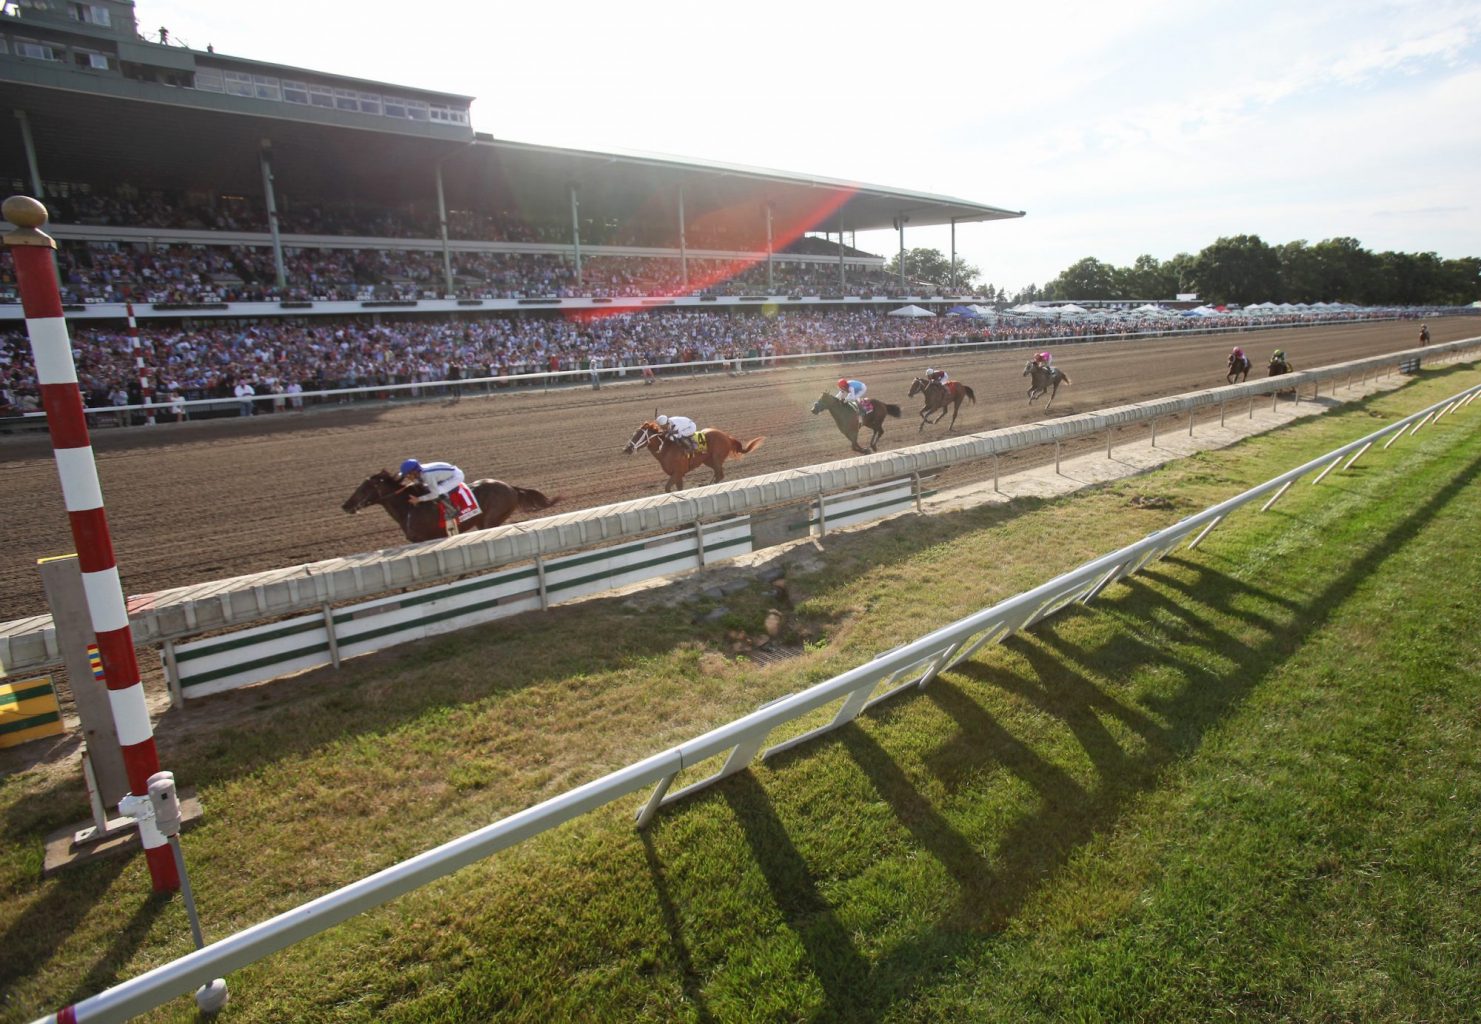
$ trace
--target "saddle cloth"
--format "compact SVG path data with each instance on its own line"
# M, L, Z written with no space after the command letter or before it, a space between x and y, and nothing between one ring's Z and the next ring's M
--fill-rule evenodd
M469 486L465 483L459 485L447 495L458 511L457 520L460 524L478 516L481 512L481 508ZM446 508L439 502L438 506L442 526L446 528Z
M693 436L698 454L703 455L707 453L707 431L703 430L699 430Z

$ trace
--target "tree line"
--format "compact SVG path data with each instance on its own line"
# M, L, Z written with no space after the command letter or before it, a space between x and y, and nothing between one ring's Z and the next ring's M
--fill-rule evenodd
M1298 303L1341 302L1372 306L1467 305L1481 298L1481 257L1443 259L1434 253L1371 252L1353 237L1332 238L1313 244L1300 240L1272 246L1255 234L1220 238L1197 254L1180 253L1165 261L1141 254L1130 266L1118 267L1091 257L1079 260L1041 288L1033 283L1011 295L989 284L978 291L999 302L1016 303L1044 300L1165 300L1179 293L1196 293L1205 302L1248 304L1265 301ZM957 260L954 277L951 261L935 249L917 249L906 252L907 277L949 288L966 288L980 276L976 268ZM898 255L890 261L890 271L898 273Z

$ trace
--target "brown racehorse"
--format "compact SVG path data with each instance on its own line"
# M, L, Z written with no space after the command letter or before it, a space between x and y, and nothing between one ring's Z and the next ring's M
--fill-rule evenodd
M851 405L831 394L823 392L810 410L815 415L825 410L829 412L838 428L850 442L853 450L865 455L877 450L877 445L884 432L884 421L886 416L898 418L903 414L900 406L869 398L869 412L858 414ZM858 441L858 434L865 426L872 431L869 449L862 447Z
M410 497L426 495L426 488L419 483L403 485L396 474L383 470L366 479L342 505L343 512L354 513L373 504L380 504L397 523L410 543L447 537L439 506L436 502L413 503ZM460 533L502 525L515 511L530 512L542 511L560 501L559 497L549 498L538 490L516 487L500 480L482 479L469 484L481 508L480 515L462 524Z
M921 421L919 431L929 422L935 424L946 415L949 406L952 416L948 429L952 430L964 398L975 404L975 394L970 387L960 382L952 381L944 383L917 377L913 381L907 397L913 397L918 394L924 394L925 406L920 413ZM933 412L939 412L934 420L929 420L928 416Z
M714 474L711 484L724 480L724 464L728 457L748 454L756 450L765 440L763 435L744 443L718 428L706 428L696 432L697 450L691 451L681 442L665 440L664 431L654 420L644 422L636 429L622 450L628 455L644 447L652 453L667 476L664 491L682 490L685 475L703 465L711 467Z
M1226 378L1227 383L1231 384L1235 383L1235 377L1241 381L1246 381L1253 364L1247 354L1235 357L1232 353L1228 358Z
M1031 403L1048 391L1050 400L1046 403L1046 411L1051 404L1061 383L1070 384L1070 379L1062 370L1055 368L1051 370L1042 366L1031 359L1026 365L1023 376L1030 376L1032 380L1027 399Z

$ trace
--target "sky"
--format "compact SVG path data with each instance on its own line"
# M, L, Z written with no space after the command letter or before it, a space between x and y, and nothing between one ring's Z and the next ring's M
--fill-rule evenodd
M1072 2L829 4L801 0L706 4L689 1L567 2L308 3L271 0L236 4L135 0L141 33L168 27L172 38L198 49L473 96L473 127L501 139L589 149L638 151L765 167L944 195L1028 213L1023 219L957 226L957 251L987 282L1011 291L1046 282L1084 256L1124 267L1144 253L1163 261L1234 234L1256 234L1270 244L1351 236L1373 251L1435 252L1446 259L1481 254L1481 0L1302 0ZM906 229L906 245L950 249L949 229ZM889 231L858 235L859 247L889 257L899 238Z

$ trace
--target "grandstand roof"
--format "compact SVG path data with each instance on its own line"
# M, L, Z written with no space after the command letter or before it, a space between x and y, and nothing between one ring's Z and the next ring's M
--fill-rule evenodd
M472 131L467 97L365 81L150 42L138 37L128 4L115 4L114 24L106 28L65 21L62 15L27 7L0 19L0 29L30 34L50 56L32 56L15 48L0 54L0 106L23 114L0 148L0 177L29 186L32 167L18 131L29 130L41 180L96 188L128 183L151 189L260 196L264 190L258 152L270 144L276 192L306 201L326 198L396 206L433 200L439 168L449 208L515 211L533 221L570 222L571 186L576 187L584 215L615 220L677 225L680 192L687 225L711 219L755 234L770 205L777 248L808 231L865 231L891 228L903 219L906 228L1022 217L1023 212L945 196L801 173L637 152L602 152L504 140ZM308 89L339 90L349 107L309 103ZM420 120L400 116L403 102L420 103ZM87 66L92 54L101 54L102 66ZM364 96L366 109L356 109L355 96Z

